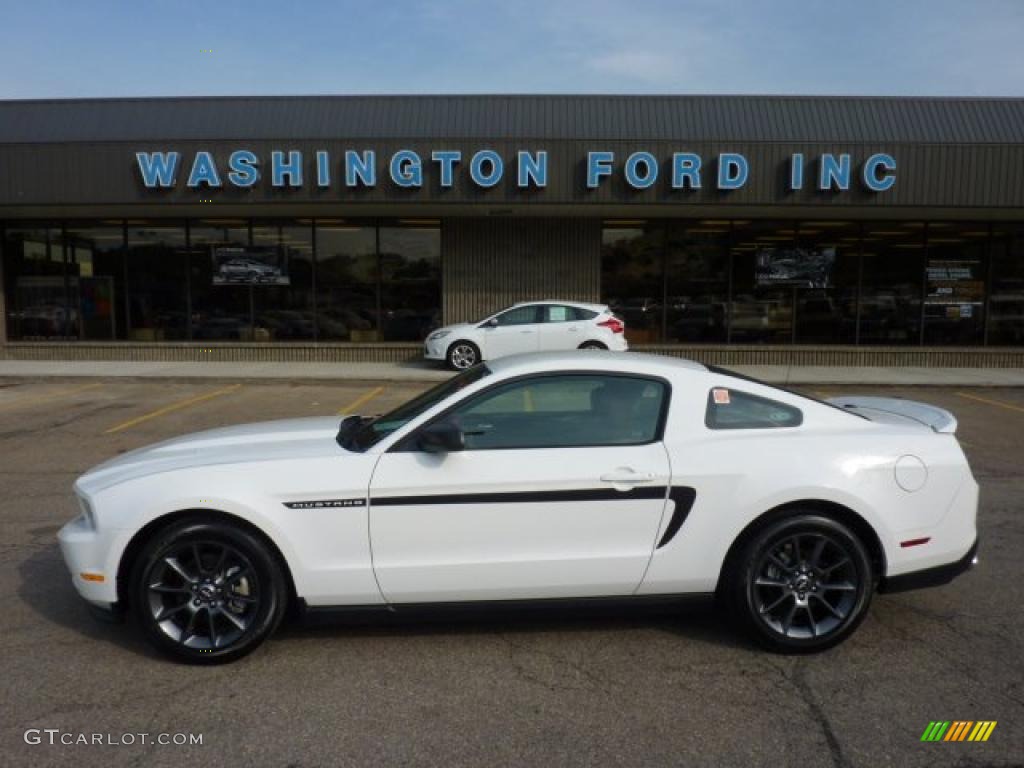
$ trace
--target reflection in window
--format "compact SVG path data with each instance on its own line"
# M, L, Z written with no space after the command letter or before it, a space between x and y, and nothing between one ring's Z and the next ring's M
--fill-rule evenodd
M800 263L796 250L796 230L793 222L753 221L746 222L736 221L733 227L733 294L730 323L730 337L732 342L787 344L793 340L793 300Z
M57 227L8 227L5 238L4 253L5 288L8 336L12 340L65 340L78 338L78 312L75 302L69 301L64 265L64 253L61 228Z
M243 250L249 246L249 232L248 221L244 219L208 219L195 222L190 226L190 250L191 326L193 339L207 341L254 341L254 336L251 316L251 286L242 280L234 281L230 258L225 258L229 248ZM262 330L256 340L268 340L266 332Z
M663 224L638 221L608 221L602 233L602 301L608 304L613 312L626 322L626 339L631 343L649 343L662 341L664 278L665 231Z
M384 341L422 341L430 330L441 325L441 254L439 222L431 220L411 220L391 226L381 226L379 233L381 284L381 328Z
M988 331L988 343L1004 345L1024 345L1024 230L1013 227L1001 227L995 230L992 247L992 283L989 301L990 316Z
M253 284L254 336L255 340L280 341L306 341L315 339L315 321L313 297L313 239L312 221L292 225L261 222L253 223L250 256L266 269L257 278Z
M671 224L668 231L667 264L666 340L674 342L725 342L727 326L729 259L729 240L730 222L726 220L705 220L692 222Z
M924 306L924 343L928 345L973 345L983 342L984 321L985 276L987 272L988 226L981 223L939 223L929 223L927 230L927 240Z
M925 232L923 223L869 222L864 225L863 246L863 282L861 299L860 340L861 344L902 345L920 343L922 282L924 273L924 249Z
M378 305L377 284L376 229L371 226L360 226L337 220L318 220L316 224L316 276L318 336L320 340L335 341L370 342L379 340L377 316Z
M87 340L107 341L125 338L126 327L124 313L124 234L121 221L113 220L108 225L86 226L67 225L64 232L69 301L78 313L80 338Z
M186 232L184 224L175 225L165 221L129 221L127 229L126 265L128 288L127 322L129 340L144 342L171 340L183 340L188 338L187 288L188 253L186 247Z
M809 221L800 223L797 230L798 246L794 253L798 275L794 274L796 289L796 319L795 338L798 343L826 344L831 343L854 344L856 340L860 230L860 223L836 221Z

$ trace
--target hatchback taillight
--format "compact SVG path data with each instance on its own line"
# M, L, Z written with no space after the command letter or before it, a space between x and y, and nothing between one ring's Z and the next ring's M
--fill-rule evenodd
M611 332L616 334L623 333L625 327L623 322L614 316L597 324L601 327L608 328Z

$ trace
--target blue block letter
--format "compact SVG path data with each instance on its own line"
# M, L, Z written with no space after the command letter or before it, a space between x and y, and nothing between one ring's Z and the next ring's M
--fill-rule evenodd
M148 188L161 187L170 187L174 185L179 156L179 152L158 152L154 153L136 152L136 159L144 185Z
M587 169L587 187L591 189L597 188L600 184L601 178L611 175L612 169L611 165L614 160L614 153L610 151L594 151L588 152Z

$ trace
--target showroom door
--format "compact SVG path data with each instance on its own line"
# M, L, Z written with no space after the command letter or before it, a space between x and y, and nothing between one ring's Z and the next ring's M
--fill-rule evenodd
M402 440L379 460L370 486L370 528L374 570L386 600L395 603L630 595L641 582L662 519L669 482L669 463L660 436L667 388L662 382L648 379L589 373L538 376L497 385L440 417L464 429L466 450L430 454L418 448L416 433Z

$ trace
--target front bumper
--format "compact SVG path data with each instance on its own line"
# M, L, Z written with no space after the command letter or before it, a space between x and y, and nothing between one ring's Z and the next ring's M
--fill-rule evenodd
M106 611L113 611L117 605L116 562L110 560L111 553L118 550L109 536L101 535L83 516L79 516L64 526L57 534L58 541L65 563L70 571L73 585L80 595L93 607ZM102 576L102 581L88 580L82 576L87 573Z
M427 341L424 346L424 359L444 361L447 353L446 340L442 338L434 341Z
M976 538L968 551L960 560L919 571L911 572L885 578L879 585L878 589L879 593L894 593L945 585L977 564L978 541Z

